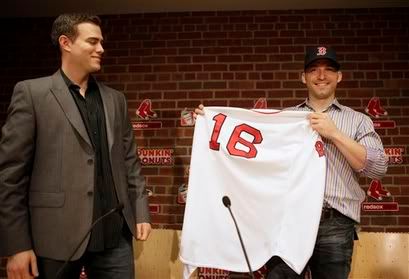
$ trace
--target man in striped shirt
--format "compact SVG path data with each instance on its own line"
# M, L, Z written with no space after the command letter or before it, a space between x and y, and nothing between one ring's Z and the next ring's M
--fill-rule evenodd
M324 140L327 161L326 182L323 210L314 251L309 263L313 278L347 279L350 271L355 232L355 226L360 220L360 206L365 197L365 193L361 188L358 181L360 174L377 180L386 174L387 166L387 160L380 137L375 131L372 122L368 116L340 104L335 97L336 86L343 79L334 49L322 46L307 48L304 70L301 77L308 90L308 98L302 103L288 110L311 111L310 118L311 127L320 134ZM283 278L302 278L280 261L276 264L271 264L270 260L268 279Z
M308 90L308 98L297 106L286 109L290 110L311 111L309 117L312 128L320 134L324 141L327 161L326 182L323 208L314 252L309 262L308 266L314 279L347 279L350 271L355 232L355 226L360 220L360 205L365 197L365 193L361 188L358 181L360 174L374 179L380 179L385 175L387 168L387 160L380 137L375 131L371 120L368 116L340 104L335 97L336 86L343 79L334 49L321 46L308 48L305 57L304 70L301 77ZM273 257L268 263L268 279L282 279L287 278L302 279L305 275L305 271L299 275L289 267L278 257ZM195 110L195 114L203 114L203 106L201 105Z

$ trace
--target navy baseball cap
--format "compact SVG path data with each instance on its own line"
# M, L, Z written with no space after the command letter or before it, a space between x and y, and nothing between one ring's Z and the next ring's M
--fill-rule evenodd
M304 69L308 69L306 68L313 62L319 59L326 59L331 61L331 62L337 70L340 68L340 64L338 62L336 57L336 53L334 49L324 46L316 46L314 47L308 47L306 51L305 59L304 64Z

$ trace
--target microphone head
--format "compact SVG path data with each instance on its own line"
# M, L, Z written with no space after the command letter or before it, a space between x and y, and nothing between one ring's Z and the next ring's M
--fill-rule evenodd
M225 207L229 207L231 206L231 202L229 197L227 196L223 196L222 201Z

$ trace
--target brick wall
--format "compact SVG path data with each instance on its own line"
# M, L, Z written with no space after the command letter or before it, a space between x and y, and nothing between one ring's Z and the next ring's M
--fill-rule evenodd
M222 12L170 13L103 16L106 54L103 68L97 78L126 93L129 104L130 114L133 120L138 120L134 112L142 99L151 99L163 129L136 131L136 137L139 147L174 149L174 166L146 166L144 170L148 187L154 193L149 202L159 205L159 213L152 216L155 227L180 229L183 217L184 206L176 202L179 185L188 181L186 172L190 157L193 128L179 126L180 113L185 108L192 109L200 103L207 105L236 106L250 108L259 97L267 98L269 108L283 108L303 101L307 93L299 79L303 63L303 53L307 45L326 44L336 48L341 62L344 78L336 93L342 103L363 112L371 97L378 97L389 115L382 120L395 121L397 127L390 129L379 129L385 147L403 148L402 161L390 166L388 174L380 183L393 195L382 200L399 204L399 212L363 212L362 230L409 232L409 164L407 155L409 144L409 23L407 8L393 9L380 9ZM50 45L48 36L52 20L48 18L31 19L0 19L0 32L3 41L0 47L0 126L4 121L13 85L18 80L51 74L59 67L58 54ZM367 189L371 181L362 178L362 188ZM367 202L379 202L367 196Z

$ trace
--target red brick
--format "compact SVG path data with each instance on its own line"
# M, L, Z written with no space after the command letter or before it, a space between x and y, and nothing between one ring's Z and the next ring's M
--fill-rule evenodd
M250 38L246 39L242 39L241 41L243 46L253 46L251 47L258 46L263 46L268 45L268 41L265 39L254 38Z
M267 92L267 96L270 98L287 98L295 96L291 90L285 90L279 89L277 90L270 90Z
M242 61L242 56L236 55L231 55L227 56L225 55L221 55L223 56L218 56L218 62L224 63L235 62L242 62L243 60Z
M198 64L192 64L190 65L184 64L180 65L177 66L179 72L197 72L202 71L202 65Z
M248 108L252 108L254 105L254 101L252 100L230 100L229 102L229 106L233 107Z
M299 104L305 100L305 98L303 99L298 100L294 99L288 100L283 100L283 105L282 103L283 108L290 107L294 106Z
M234 73L230 72L226 73L223 73L222 75L222 79L227 80L233 80L234 78Z
M282 63L281 66L281 70L296 70L301 72L304 66L304 64L302 63Z
M342 81L338 84L338 88L357 88L359 84L359 82L358 81L348 80L344 80Z
M210 82L211 81L207 82L203 82L203 88L206 89L226 89L227 87L227 83L223 81L216 81Z
M397 217L372 217L371 220L371 225L381 225L385 226L392 225L397 225Z
M172 181L172 177L170 176L148 176L146 180L147 185L171 185Z
M232 64L230 65L229 66L229 71L252 71L254 69L254 65L252 64Z
M175 215L169 215L157 214L153 214L151 217L152 223L162 224L165 223L174 223L175 221Z
M117 65L113 66L104 66L103 68L103 72L106 73L119 73L126 72L127 68L128 67L124 65L118 66L120 65Z
M228 35L229 38L251 38L252 36L252 32L229 32Z
M408 205L409 203L409 196L397 196L393 197L395 202L396 202L401 205Z
M209 91L193 91L188 93L188 98L191 99L211 99L213 96L213 92Z
M212 72L213 71L227 71L228 67L227 65L223 64L207 64L203 65L203 70L206 71Z
M392 139L394 144L399 145L409 145L409 136L401 136L399 137L395 137Z
M260 82L256 82L256 88L259 89L265 89L280 88L281 86L281 82L277 81L258 81Z
M283 87L286 88L303 88L306 86L300 81L283 81L282 84L283 82Z
M176 72L177 70L177 66L175 65L154 65L153 67L153 71L156 72Z
M151 88L151 84L149 83L128 83L126 86L126 90L131 90L129 91L136 90L150 90Z
M174 205L170 206L171 205L167 206L163 206L162 212L166 214L183 214L185 209L184 206L180 205Z
M191 63L191 59L193 59L189 56L169 56L167 57L166 58L166 62L169 63L177 63L175 64L182 63Z
M228 84L228 88L233 89L250 89L254 88L254 83L250 81L229 81Z
M252 47L230 47L228 50L229 53L232 54L250 53L252 52Z
M202 87L202 83L200 82L181 82L178 84L178 88L181 89L201 89Z
M216 57L214 56L195 56L191 59L193 59L192 63L215 63L216 61Z
M166 46L169 48L175 48L188 47L190 46L190 42L187 40L168 40L170 41L166 41Z
M183 99L187 98L187 92L183 91L165 91L163 95L164 97L164 99Z
M240 92L238 91L226 90L222 90L224 91L219 91L215 92L215 98L221 99L226 98L238 98L240 96Z
M247 73L235 73L234 75L234 79L237 80L248 80L247 75Z
M256 99L257 100L262 97L266 97L266 95L264 90L245 90L240 93L241 98L253 98L255 103Z
M150 65L130 65L129 68L129 72L151 72L152 70L152 66Z
M132 64L140 64L141 62L141 57L138 57L128 56L126 57L118 57L117 60L117 64L127 64L125 65ZM105 60L104 62L106 62Z
M278 63L266 63L262 64L256 64L256 66L255 70L258 71L270 71L279 70L280 68L280 64Z
M269 16L265 15L267 16L256 16L255 18L255 22L258 23L275 22L279 21L278 20L278 16L273 16L267 15ZM260 25L262 25L261 23Z
M201 72L193 74L196 76L196 80L207 80L211 79L210 76L212 74L208 73Z
M156 203L163 204L173 204L174 200L175 197L170 195L154 195L150 197L149 198L149 203L152 204L158 204Z
M264 26L264 28L262 30L264 29L264 31L255 31L254 34L254 38L267 38L276 37L278 36L278 32L270 29L269 26Z
M177 84L173 82L163 82L161 83L153 83L152 85L152 89L155 90L176 90L177 88Z
M303 16L295 15L289 15L287 16L280 16L279 19L280 22L302 22L304 21L304 17Z
M139 100L150 99L160 99L162 95L162 93L160 92L151 91L149 92L139 92L138 94L138 98Z

